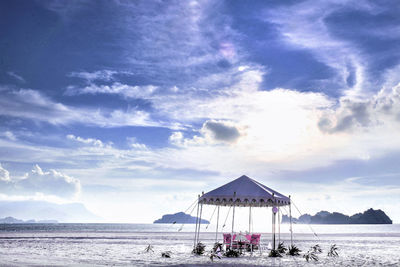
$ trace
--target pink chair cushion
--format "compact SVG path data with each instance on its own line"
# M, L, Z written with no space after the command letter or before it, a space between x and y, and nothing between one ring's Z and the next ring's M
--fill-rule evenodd
M256 245L258 245L260 241L261 234L252 234L251 239L251 244Z
M231 242L231 234L223 234L224 239L224 243L226 244L230 244Z

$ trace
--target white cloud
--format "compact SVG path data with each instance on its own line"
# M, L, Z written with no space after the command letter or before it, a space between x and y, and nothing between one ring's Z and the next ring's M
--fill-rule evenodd
M157 88L158 87L150 85L146 86L131 86L117 82L110 85L99 85L91 84L82 88L79 88L74 86L70 86L67 88L66 95L94 94L93 95L97 94L115 94L120 95L126 98L147 98L151 96L156 92Z
M176 94L166 95L159 95L149 99L154 103L155 111L159 115L164 116L175 122L185 123L202 122L207 119L227 120L235 122L239 118L243 117L248 111L253 109L254 99L259 95L267 94L267 92L258 91L262 81L262 77L266 74L262 68L255 66L253 68L240 72L229 72L224 75L210 76L205 77L206 81L201 82L205 84L210 84L210 78L212 84L216 80L223 80L226 74L229 78L229 82L223 87L211 92L202 88L182 91Z
M9 182L10 180L10 178L8 170L4 169L0 163L0 181L2 181Z
M306 93L288 89L277 89L269 91L261 91L260 87L265 71L252 65L238 73L233 85L222 88L213 94L203 94L202 89L182 90L165 95L156 94L148 97L154 106L153 113L171 124L185 125L196 134L190 138L185 138L186 133L182 130L176 131L170 136L170 142L177 147L151 149L134 141L130 142L133 152L109 148L105 151L89 151L97 156L104 153L104 159L115 156L114 166L124 165L126 160L144 161L149 166L159 166L165 168L175 166L180 168L201 169L220 172L222 166L228 166L232 173L251 168L256 173L273 172L281 168L299 170L327 165L343 159L366 159L379 156L388 151L400 148L400 144L394 136L399 126L397 118L399 109L397 87L378 93L365 107L352 100L341 99L339 103L321 93ZM97 116L101 119L95 124L103 126L139 125L138 120L127 113L116 110L111 112L106 119L99 111ZM93 123L89 118L95 117L85 110L75 109L60 104L60 109L65 109L74 115L74 121ZM22 92L29 95L37 105L47 105L52 101L32 91ZM72 140L101 147L101 141L94 138L85 138L74 136L68 136ZM229 131L231 139L222 138L219 130L209 128L210 124ZM88 151L83 149L74 153L87 155ZM349 115L351 123L345 123ZM338 131L347 127L350 131ZM62 112L58 119L66 115ZM48 112L40 116L49 116ZM148 122L141 125L152 125ZM147 119L149 114L143 113ZM202 125L197 128L192 125Z
M114 75L120 72L109 70L98 70L100 71L90 72L72 72L67 76L72 77L74 77L83 79L90 83L97 80L106 81L110 81L114 79Z
M133 149L134 150L146 150L148 149L146 145L138 142L137 143L137 139L134 137L128 137L127 140L129 147Z
M150 114L144 111L134 109L120 110L118 109L114 110L73 107L56 102L39 92L34 90L28 89L13 90L3 87L3 96L0 100L0 115L3 115L28 119L39 122L46 122L57 125L62 125L74 123L82 123L88 125L94 125L102 127L135 126L162 126L161 123L153 121L150 117Z
M147 148L148 147L144 144L136 143L131 143L130 146L132 149L139 150L146 150Z
M233 85L222 88L213 94L202 94L202 90L181 90L165 95L156 94L148 97L154 107L153 113L172 124L187 125L188 129L195 131L195 136L186 139L183 130L173 132L169 141L177 147L151 149L134 141L130 142L133 151L143 149L142 153L109 149L104 157L109 160L108 155L116 155L115 166L124 165L125 160L140 160L151 166L159 166L166 168L173 166L192 169L202 169L220 172L222 166L229 166L231 173L242 172L250 167L255 173L272 172L281 169L301 170L327 165L343 159L366 159L379 156L388 151L400 148L400 144L394 136L399 124L395 117L399 115L397 87L393 87L391 93L388 89L379 93L365 106L344 98L337 102L323 94L310 92L306 93L288 89L277 89L263 92L259 90L264 72L254 66L242 70L237 76ZM114 110L108 118L108 126L129 124L129 116ZM209 127L210 123L217 124L232 134L230 141L219 136L217 132ZM75 141L96 144L96 139L79 139L75 136ZM198 128L194 127L194 123L202 125ZM348 116L351 123L345 124ZM131 118L132 124L136 123L135 118ZM347 127L348 131L338 131ZM77 154L88 152L83 150ZM98 151L90 151L98 155ZM332 125L327 123L328 118Z
M74 16L75 15L80 13L78 12L82 10L82 9L90 7L91 1L85 0L80 0L71 2L71 1L54 0L55 1L41 1L37 3L41 5L42 5L47 9L51 11L55 12L60 16L63 21L67 23L71 21Z
M149 1L137 2L115 1L124 12L121 13L121 21L124 25L125 32L120 41L126 50L125 57L133 72L146 73L146 77L151 77L155 84L164 84L179 81L179 85L184 84L191 86L193 80L216 71L209 69L210 64L215 65L222 61L235 64L242 58L240 47L232 40L237 34L230 26L228 16L219 11L219 3L204 1L192 1L176 2L171 5L167 3L157 3Z
M221 172L221 166L229 166L229 170L240 173L250 168L256 173L273 172L282 169L302 170L329 165L338 160L355 159L366 160L379 157L387 153L400 149L400 142L396 135L400 126L400 99L397 86L379 92L369 100L359 101L343 98L338 102L324 94L316 93L304 93L287 89L277 89L270 91L259 91L260 75L254 73L241 76L246 79L247 85L241 80L229 90L220 91L212 97L192 97L191 93L172 96L166 102L155 98L155 105L167 116L183 123L199 122L203 121L203 126L197 129L198 133L191 138L185 138L183 131L174 132L170 137L170 143L178 146L173 149L165 149L158 154L166 153L156 162L164 166L178 166L192 168L202 168ZM215 146L213 140L204 126L207 121L229 121L242 135L235 143L228 143L224 146ZM328 119L332 124L325 124ZM249 77L253 78L253 83Z
M182 132L176 131L178 132L174 132L170 135L169 140L172 144L176 145L180 145L181 144L184 137L183 136Z
M199 135L194 135L193 137L189 138L185 138L182 132L177 131L172 133L169 138L169 142L174 145L177 146L185 147L194 146L206 146L214 144L215 142L212 137L208 136L204 136L203 134Z
M87 139L77 136L70 134L66 136L67 138L67 139L76 141L81 143L90 145L98 147L104 147L105 145L102 141L98 139L88 138Z
M1 136L13 141L16 141L17 139L13 132L9 131L4 131L6 132L0 133L0 137Z
M81 185L79 180L57 171L52 169L48 171L44 171L36 164L31 172L26 174L23 178L17 179L11 179L9 176L9 172L0 166L0 172L2 176L1 182L1 190L4 194L11 195L34 195L41 194L65 198L76 198L80 193L81 189Z
M295 49L307 49L316 56L316 59L326 64L335 70L337 74L334 79L320 81L323 83L330 83L334 84L341 89L343 93L350 97L364 97L368 95L372 85L368 79L366 71L368 67L368 56L362 54L361 50L348 41L333 37L326 23L326 18L347 4L352 5L354 3L343 1L323 1L316 5L314 1L304 1L289 7L285 6L277 9L269 9L263 18L277 26L284 42ZM355 84L351 86L347 84L347 80L350 74L354 69ZM358 8L371 12L371 10L363 1L363 5L358 5Z
M26 82L24 78L23 77L19 75L14 72L9 71L8 73L7 71L7 74L15 79L19 82L25 83Z

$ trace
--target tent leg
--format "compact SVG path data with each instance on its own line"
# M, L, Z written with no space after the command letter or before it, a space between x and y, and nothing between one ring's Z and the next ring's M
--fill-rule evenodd
M249 231L248 231L250 235L251 233L251 205L249 208ZM250 244L251 248L251 256L253 253L252 244ZM251 240L250 241L251 243Z
M233 241L234 225L235 211L235 207L233 204L233 209L232 224L231 239L231 249L233 249Z
M199 200L200 196L199 194L198 199L197 207L196 220L195 232L194 237L194 250L196 246L197 232L198 223L199 209Z
M293 237L292 222L291 207L291 197L289 194L289 201L290 199L289 206L289 210L290 224L290 228L291 242L291 246L293 246Z
M218 241L218 231L219 217L220 206L218 206L217 209L218 209L217 212L217 221L216 230L215 243L219 242Z
M251 232L251 205L249 208L249 235Z
M280 216L281 218L280 209L278 206L278 241L279 239L278 243L279 245L281 241L280 238L280 230L281 220Z
M251 236L252 235L251 230L251 205L249 208L249 235ZM252 239L250 238L250 244L251 256L253 256L253 248Z
M200 211L199 220L198 227L197 240L197 244L199 241L200 229L201 225L202 211L203 203L201 203L200 206Z
M234 193L232 201L233 199L233 208L232 223L231 239L231 244L230 248L233 249L233 241L234 225L235 209L236 193L235 191Z
M260 239L258 247L259 253L261 257L262 255L262 251L261 240L261 236ZM267 247L266 251L268 249ZM268 210L268 207L267 208Z
M276 242L275 231L276 213L274 213L273 209L272 212L272 242L273 246L272 247L274 251L276 248Z

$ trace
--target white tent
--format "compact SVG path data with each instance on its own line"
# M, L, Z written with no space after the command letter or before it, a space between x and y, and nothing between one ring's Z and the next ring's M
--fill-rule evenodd
M290 204L290 199L287 197L244 175L201 196L199 200L200 203L208 205L226 206L255 207L285 206Z
M217 218L216 239L217 240L218 231L219 211L219 206L228 206L233 208L232 217L232 237L234 231L235 211L235 207L249 207L249 231L250 233L251 213L252 207L272 207L272 235L273 249L275 249L275 235L276 213L279 213L279 207L284 206L289 206L290 220L291 223L291 205L290 196L288 197L244 175L220 187L199 196L198 201L196 229L195 230L194 247L199 242L200 226L203 205L216 205L218 208ZM292 232L292 227L289 228Z

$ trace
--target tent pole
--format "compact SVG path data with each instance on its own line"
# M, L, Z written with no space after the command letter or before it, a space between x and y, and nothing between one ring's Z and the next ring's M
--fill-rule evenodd
M200 195L198 195L197 209L196 218L195 234L194 237L194 250L196 246L197 232L198 221L199 211L199 201Z
M249 235L251 232L251 205L249 208Z
M278 240L279 240L278 244L280 244L281 240L280 239L280 234L281 218L280 207L278 207Z
M278 220L279 226L279 244L281 241L281 229L282 217L282 213L280 208L278 208L279 215L278 218L279 222Z
M218 242L218 231L219 217L220 206L218 206L217 209L218 209L217 212L217 219L216 232L215 243Z
M233 248L233 241L234 225L235 209L235 200L236 192L234 192L233 203L233 209L232 224L231 239L231 245L230 247L232 251Z
M291 242L291 246L293 246L293 237L292 222L291 207L291 197L289 194L289 208L290 222L290 226Z
M251 256L253 256L253 247L252 240L251 225L251 205L249 208L249 228L250 242Z
M275 238L276 240L275 235L275 219L276 215L272 207L272 242L273 246L272 247L274 251L276 249Z
M199 218L198 231L197 238L197 242L199 242L200 229L201 225L202 211L203 203L201 203L200 206L200 214Z

